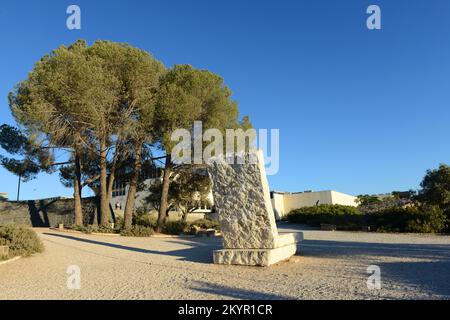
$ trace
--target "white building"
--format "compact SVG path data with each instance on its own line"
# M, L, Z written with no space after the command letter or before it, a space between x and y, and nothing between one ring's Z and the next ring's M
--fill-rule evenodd
M303 207L308 207L323 204L331 205L335 204L351 206L357 207L356 197L331 190L330 191L310 192L302 192L292 193L275 191L271 192L271 199L273 208L277 219L280 219L291 211Z
M140 190L136 192L135 204L134 205L135 210L142 207L145 207L150 210L156 210L145 200L150 194L149 190L148 190L151 185L159 180L161 183L163 172L161 168L156 168L150 172L146 174L142 183L143 190ZM129 185L125 182L115 181L113 188L112 196L110 200L111 205L117 215L122 216L124 211L129 189ZM191 215L199 219L204 217L204 215L211 212L211 208L209 205L205 205L205 206L194 211ZM209 196L212 204L212 191ZM171 210L176 212L176 209Z

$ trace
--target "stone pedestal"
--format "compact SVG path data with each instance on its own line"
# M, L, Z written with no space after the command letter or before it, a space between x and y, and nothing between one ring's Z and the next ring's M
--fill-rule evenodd
M288 244L282 245L276 248L266 249L223 249L214 251L213 256L215 265L216 264L241 265L266 267L288 259L297 253L297 242L301 242L303 240L303 236L300 232L293 242L290 241Z
M295 234L278 234L275 217L270 199L270 192L266 176L262 152L260 151L255 154L243 155L244 158L231 164L227 163L226 158L217 158L211 159L208 170L212 180L214 201L218 214L223 240L224 249L215 251L213 255L215 264L227 264L257 266L268 266L289 258L297 252L297 242L301 241L303 237L301 233Z

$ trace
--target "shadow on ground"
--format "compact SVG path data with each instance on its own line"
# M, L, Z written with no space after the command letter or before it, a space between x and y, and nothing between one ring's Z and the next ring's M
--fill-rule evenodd
M195 238L183 239L183 241L168 239L166 240L169 242L186 246L189 246L189 248L164 252L165 251L160 251L129 246L89 239L68 235L57 234L53 233L43 233L44 235L66 239L90 244L118 249L146 254L151 254L178 257L180 260L200 263L212 263L212 250L220 249L220 242L216 239L211 239L201 238L197 239Z
M299 246L298 251L301 256L342 259L367 261L367 266L374 264L379 266L381 270L382 279L390 280L410 286L415 287L415 289L435 295L443 296L450 299L450 245L412 244L394 244L354 242L319 240L306 240ZM405 261L382 262L387 258L394 260L405 259Z
M280 295L271 293L267 293L256 291L231 287L199 281L196 281L193 286L189 287L189 289L200 292L215 295L219 295L224 297L231 298L246 300L291 300L295 298L287 296Z

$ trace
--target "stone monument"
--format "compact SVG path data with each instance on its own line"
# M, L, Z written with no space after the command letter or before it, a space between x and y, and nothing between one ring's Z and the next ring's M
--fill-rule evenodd
M289 258L296 253L297 245L304 237L301 233L278 234L274 212L271 204L269 187L266 176L262 151L257 151L252 153L238 156L237 158L241 157L240 162L235 159L233 164L222 157L212 158L209 162L208 171L212 179L214 203L218 214L221 231L223 235L223 250L214 251L214 264L246 265L251 266L268 266Z

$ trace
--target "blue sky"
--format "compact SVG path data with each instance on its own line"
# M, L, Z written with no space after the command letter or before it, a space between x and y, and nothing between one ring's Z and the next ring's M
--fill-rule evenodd
M439 163L450 163L450 32L450 2L445 0L383 1L344 0L338 1L306 0L256 0L102 1L50 1L2 1L0 5L0 30L1 48L0 71L0 122L14 124L7 102L7 95L16 83L24 79L41 56L62 44L69 44L80 38L93 42L98 39L126 42L151 52L168 67L178 63L187 63L199 68L206 68L221 75L232 90L243 114L249 114L256 128L280 128L280 172L268 178L272 189L290 191L333 189L351 194L376 193L417 188L427 168L437 167ZM72 194L72 190L63 188L57 175L40 175L37 179L22 186L22 198L29 199ZM80 5L82 12L82 30L72 32L66 28L66 8L71 4ZM369 31L366 27L366 8L371 4L380 5L382 13L382 30ZM0 167L0 192L8 192L11 198L15 198L17 179Z

